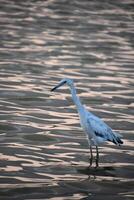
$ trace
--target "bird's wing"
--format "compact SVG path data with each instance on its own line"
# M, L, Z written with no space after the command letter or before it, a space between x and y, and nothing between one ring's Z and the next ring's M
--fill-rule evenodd
M111 141L117 144L118 143L116 139L116 136L110 127L102 120L94 115L90 115L89 113L87 121L95 135L95 136L103 138L106 141Z

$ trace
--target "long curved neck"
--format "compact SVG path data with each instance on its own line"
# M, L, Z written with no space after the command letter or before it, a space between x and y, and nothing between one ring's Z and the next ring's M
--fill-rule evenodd
M83 107L78 96L77 95L76 90L74 86L70 87L73 101L76 106L78 111Z

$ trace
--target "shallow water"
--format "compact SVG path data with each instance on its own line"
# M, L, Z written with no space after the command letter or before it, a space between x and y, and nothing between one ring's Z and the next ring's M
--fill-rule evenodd
M133 188L134 184L134 146L133 134L134 94L133 86L134 84L134 43L133 39L134 25L134 6L133 1L129 0L107 1L102 2L98 0L96 1L79 0L69 1L52 0L48 1L20 1L0 0L0 7L0 108L0 195L1 199L50 199L54 200L93 199L132 199L134 196ZM78 93L82 101L90 111L98 115L110 125L114 130L123 135L124 146L118 147L109 143L100 148L100 169L88 169L89 161L89 150L86 138L80 127L77 113L72 101L68 88L64 87L56 93L51 93L50 90L62 77L68 77L74 79Z

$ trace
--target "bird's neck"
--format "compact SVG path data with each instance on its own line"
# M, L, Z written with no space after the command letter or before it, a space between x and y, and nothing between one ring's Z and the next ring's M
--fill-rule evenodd
M78 96L77 97L76 89L73 87L69 88L71 89L72 98L74 103L76 106L78 111L81 111L79 110L83 107Z

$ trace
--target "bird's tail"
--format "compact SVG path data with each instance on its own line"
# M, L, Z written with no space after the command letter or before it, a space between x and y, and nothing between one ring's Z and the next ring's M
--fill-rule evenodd
M120 137L122 136L118 134L119 135L115 134L117 135L114 135L113 140L112 142L117 145L119 145L123 144L123 142Z
M118 136L117 138L113 140L113 143L118 145L123 144L123 142Z

